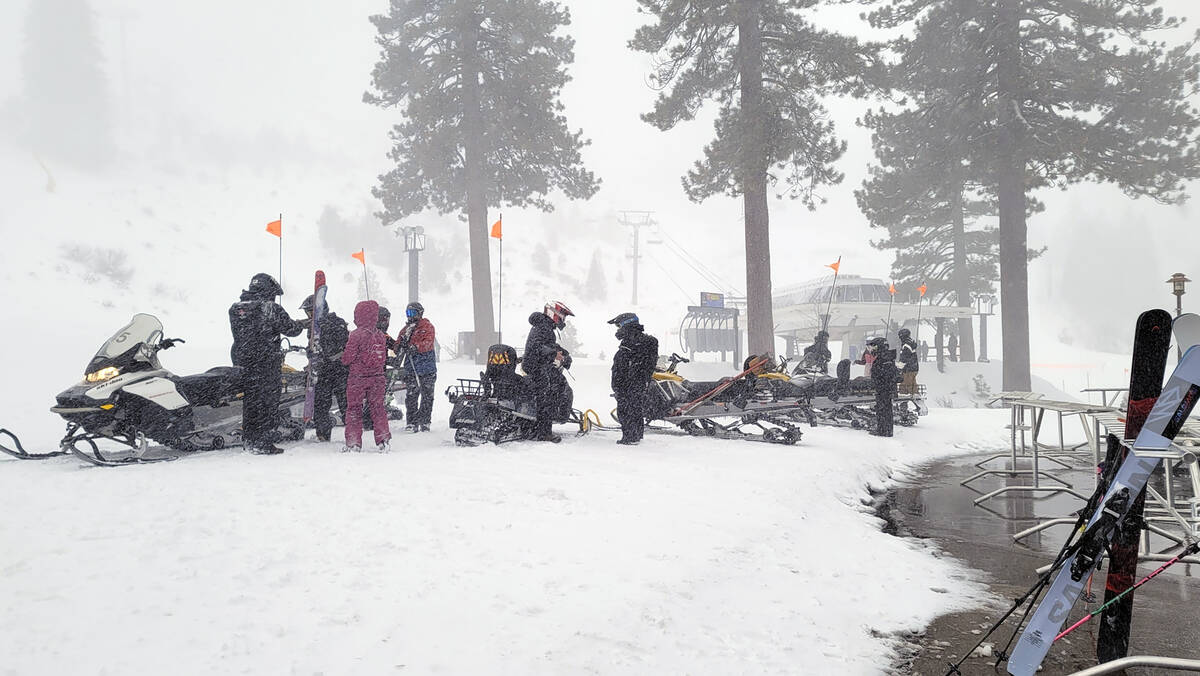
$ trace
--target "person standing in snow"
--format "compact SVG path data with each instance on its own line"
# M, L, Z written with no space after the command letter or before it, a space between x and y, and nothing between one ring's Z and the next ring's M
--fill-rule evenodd
M340 361L348 336L348 325L337 314L326 308L319 323L321 356L318 363L312 363L313 353L311 346L309 350L310 368L316 369L317 379L314 402L314 422L317 440L323 442L331 441L333 422L330 412L334 398L344 421L347 412L346 395L347 368ZM311 340L311 324L314 313L315 296L309 295L301 306L310 323L309 335Z
M397 347L396 341L389 336L390 322L391 314L389 309L381 305L378 311L378 318L377 328L384 334L386 341L386 349L390 352L395 351ZM371 417L369 405L364 401L363 408L363 426L364 432L367 430L374 430L374 424ZM385 365L385 409L390 395L388 389L391 383L387 380L386 362Z
M833 356L828 347L829 334L822 329L815 336L812 344L804 348L803 355L800 365L803 369L824 373L828 373L828 364Z
M872 371L872 364L878 358L877 349L878 349L877 338L872 338L866 342L862 356L854 362L855 364L864 365L864 377L870 378Z
M398 353L402 353L405 365L407 430L413 432L427 432L430 428L437 371L435 327L424 315L424 307L415 300L406 307L406 325L400 332L396 342Z
M901 393L912 395L917 394L917 375L919 371L919 366L916 341L911 337L910 329L902 328L898 333L900 343L899 360L903 365L901 370L902 378Z
M347 403L344 451L360 451L363 432L362 407L365 399L370 409L372 418L376 423L373 430L374 440L380 452L388 452L390 448L390 431L384 402L386 383L384 374L387 355L387 337L378 329L379 311L377 302L370 300L357 303L354 313L356 328L349 336L340 362L349 368L347 383Z
M570 353L557 343L555 329L561 330L565 328L566 317L575 315L566 305L558 301L546 302L543 312L530 314L529 321L531 328L527 337L522 363L524 371L531 378L536 404L536 420L534 434L534 440L558 443L562 439L551 429L563 396L555 376L561 377L560 370L570 366Z
M958 362L958 353L959 343L957 334L952 332L949 336L948 343L949 360L952 362Z
M894 350L889 349L886 339L879 337L872 340L876 357L871 370L871 378L875 392L876 425L872 435L890 438L893 434L893 403L896 393L898 374L895 362L896 354Z
M646 334L636 314L626 312L615 317L607 323L617 325L616 337L621 341L619 347L614 355L611 374L611 384L617 404L617 415L622 431L622 438L616 443L624 445L635 445L643 439L646 414L646 395L658 357L658 342L654 337Z
M283 359L281 348L281 336L297 337L304 329L304 324L293 320L274 299L282 294L282 288L270 274L260 273L253 276L247 289L241 293L239 302L233 304L228 311L233 341L231 356L233 365L243 368L243 438L248 449L257 454L278 454L284 451L273 443L278 440L279 408Z

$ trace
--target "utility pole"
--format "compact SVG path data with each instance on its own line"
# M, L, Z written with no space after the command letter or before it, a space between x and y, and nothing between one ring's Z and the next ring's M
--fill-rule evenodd
M656 225L652 211L620 211L619 221L621 225L632 229L632 253L627 255L632 261L632 305L636 306L638 302L638 277L639 261L641 257L640 250L640 242L639 229Z

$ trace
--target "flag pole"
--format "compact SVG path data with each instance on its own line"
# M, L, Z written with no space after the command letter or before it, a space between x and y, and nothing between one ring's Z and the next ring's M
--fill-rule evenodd
M279 283L281 290L280 298L282 298L283 279L282 270L282 212L279 216L280 225L279 244Z
M831 305L838 276L840 272L840 266L841 256L839 256L837 262L831 266L825 266L828 267L833 267L835 274L831 288L827 305L827 309L822 324L822 331L827 331L827 329L830 318Z
M918 303L917 328L916 340L919 344L921 313L926 292L926 285L923 283L918 289L920 296Z
M889 303L888 316L885 328L885 340L889 340L890 332L892 311L895 294L894 282L891 282L889 289L890 294Z
M363 269L363 273L364 289L367 300L371 300L369 285L369 278L368 274L367 265L365 261L365 249L363 249L364 254L362 260Z
M499 241L499 290L498 313L498 319L497 326L498 330L497 343L502 343L503 292L503 243L502 220L502 212L500 212L498 221L501 225Z

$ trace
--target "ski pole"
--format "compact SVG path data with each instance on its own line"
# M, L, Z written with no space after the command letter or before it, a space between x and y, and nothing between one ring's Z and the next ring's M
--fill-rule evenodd
M1085 616L1055 637L1054 641L1059 640L1087 622L1093 617L1100 614L1107 608L1135 590L1183 558L1200 550L1200 543L1192 542L1179 554L1135 584L1098 608Z

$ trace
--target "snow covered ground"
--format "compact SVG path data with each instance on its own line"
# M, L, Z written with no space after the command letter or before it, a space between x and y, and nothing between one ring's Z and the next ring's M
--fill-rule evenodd
M470 449L455 447L440 413L430 434L398 437L391 454L339 454L334 444L298 443L276 458L223 450L158 465L105 469L62 458L39 462L0 459L0 488L5 516L0 527L0 647L6 673L531 673L884 673L898 632L919 629L937 614L980 600L983 589L955 562L934 556L924 543L885 535L866 501L897 472L933 457L1003 445L1004 411L936 409L918 425L884 441L850 430L811 428L797 447L653 435L637 448L622 448L604 431L554 445L523 443ZM601 404L603 363L576 366L580 404ZM476 370L468 363L442 365L441 385Z

